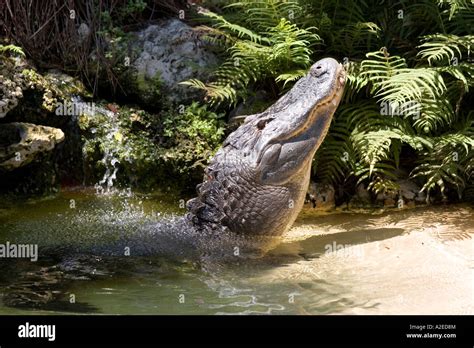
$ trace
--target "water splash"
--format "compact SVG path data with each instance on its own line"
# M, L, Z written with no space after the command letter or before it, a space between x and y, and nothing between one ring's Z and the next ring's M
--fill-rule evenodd
M74 96L71 100L73 104L73 110L78 110L77 114L81 114L90 117L96 117L100 115L104 116L109 120L101 125L104 134L104 141L102 142L103 156L100 162L105 166L105 171L102 178L94 187L98 195L114 193L114 183L117 178L120 163L118 151L119 147L117 142L120 142L122 137L120 132L119 121L116 113L99 106L97 104L84 102L80 97ZM98 133L97 128L91 128L91 132L94 134Z
M100 162L103 163L106 169L102 178L95 186L96 192L99 194L104 194L113 192L114 182L116 180L120 162L118 158L118 151L116 143L117 139L117 134L120 134L118 120L116 116L113 112L108 112L107 116L110 118L110 125L105 127L106 134L104 143L103 141L103 147L104 155Z
M119 134L119 124L117 115L113 112L97 105L96 103L90 102L85 102L80 96L74 95L70 101L65 102L62 111L71 116L71 121L77 124L79 122L78 118L82 115L91 118L95 118L101 115L107 118L110 122L104 122L101 126L101 130L105 133L104 140L101 145L103 149L103 156L100 162L105 166L105 172L101 180L94 186L97 194L103 194L111 191L117 176L119 162L116 143L117 134ZM97 128L91 128L90 132L95 135L99 132ZM86 155L83 151L83 163L87 163ZM85 186L86 177L84 175L84 180L83 185ZM85 167L82 171L86 172Z

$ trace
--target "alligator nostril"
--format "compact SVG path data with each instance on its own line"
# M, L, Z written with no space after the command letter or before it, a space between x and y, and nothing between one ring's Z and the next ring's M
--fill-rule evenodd
M326 73L327 71L328 70L324 68L322 64L318 64L320 65L314 66L311 70L311 74L315 77L319 77Z

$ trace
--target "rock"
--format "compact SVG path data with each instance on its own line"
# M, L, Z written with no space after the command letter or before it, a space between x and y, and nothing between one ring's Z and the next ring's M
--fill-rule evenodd
M377 202L382 204L386 208L390 208L395 207L398 194L395 192L384 192L382 193L378 193L376 196L376 200Z
M427 203L426 200L426 196L425 192L420 192L421 188L414 182L409 180L399 180L398 183L400 187L400 193L402 197L403 197L405 201L407 206L411 206L415 203L423 204Z
M379 201L383 201L387 199L396 199L397 195L397 193L393 192L384 192L382 193L378 193L376 196L376 200Z
M427 197L425 193L426 192L418 192L415 198L415 202L418 203L427 203Z
M364 201L370 201L370 195L364 184L359 184L356 188L356 195L359 200Z
M0 144L0 168L7 171L10 171L23 166L31 162L41 153L51 151L56 145L64 140L64 133L60 129L27 123L13 122L15 123L4 124L0 125L0 138L4 139L8 139L8 141L3 140Z
M22 89L17 86L18 83L22 83L22 81L18 75L19 74L15 74L11 80L9 79L4 82L0 84L0 93L1 97L0 102L0 118L5 117L7 113L18 105L18 100L23 97Z
M329 184L322 184L311 182L308 191L308 199L311 203L313 208L320 210L325 210L323 211L331 210L335 208L335 190L333 186Z
M420 204L424 204L428 203L427 200L427 196L425 192L421 192L421 188L415 183L412 181L405 180L407 181L404 181L400 182L400 185L402 196L411 202Z
M394 207L396 204L396 202L394 198L389 197L385 199L384 200L384 207L388 208L389 207Z
M49 69L44 75L44 79L46 83L50 85L51 88L54 88L55 94L60 99L69 99L74 96L85 97L92 97L92 94L88 91L84 85L80 80L76 78L66 74L56 69ZM45 95L48 94L47 96L51 98L53 96L49 90Z
M408 180L399 180L395 182L398 186L398 192L382 193L377 194L376 199L377 202L383 202L384 207L391 207L398 206L398 203L401 197L404 203L403 205L408 207L412 206L416 203L426 203L426 196L424 192L420 192L420 188L417 184L412 181Z
M372 205L372 202L370 194L364 184L359 184L356 188L356 192L354 196L350 200L348 205L349 209L360 208L362 208L367 207Z
M56 70L51 70L46 73L40 73L23 58L2 56L0 67L0 122L0 154L0 193L27 194L48 194L56 191L61 183L69 183L73 185L82 183L83 172L82 159L82 145L75 115L56 113L59 105L70 104L71 97L76 95L83 96L91 96L80 81ZM64 139L61 146L55 146Z
M131 62L131 67L135 70L132 76L136 81L136 85L145 102L150 101L148 97L157 97L152 95L148 96L149 91L159 87L162 95L166 95L167 100L177 103L182 103L198 96L198 91L178 83L192 78L205 79L207 74L206 70L217 63L217 57L204 48L204 42L200 39L199 34L186 24L176 19L168 19L157 25L151 25L139 32L135 33L136 41L131 42L133 51L138 51L138 57Z
M414 199L417 194L419 193L420 189L413 181L405 180L400 180L402 181L398 181L398 182L400 189L401 195L409 201Z
M23 89L26 89L27 84L22 73L27 64L24 59L17 57L1 57L2 63L0 67L0 118L5 117L9 111L15 108L18 104L19 99L23 98Z

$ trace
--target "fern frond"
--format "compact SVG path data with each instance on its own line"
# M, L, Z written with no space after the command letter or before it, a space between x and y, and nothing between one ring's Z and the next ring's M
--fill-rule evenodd
M446 185L451 185L457 189L460 198L466 183L465 178L470 178L470 172L468 171L469 165L474 157L474 143L472 123L471 124L467 124L465 129L457 133L449 133L435 138L433 144L433 149L429 152L425 153L421 163L410 174L413 178L422 177L426 180L422 190L429 193L439 187L441 195L445 196Z
M391 56L383 49L379 51L368 53L366 57L374 59L365 60L361 63L362 75L365 75L373 85L373 92L380 102L389 102L402 103L412 100L420 100L424 94L428 94L433 99L437 98L445 92L446 87L442 78L438 72L434 70L425 68L411 69L407 67L406 62L403 58L396 56Z
M224 29L228 30L234 34L241 39L247 39L253 42L258 43L267 42L268 44L268 39L265 38L251 30L246 28L239 25L228 22L225 18L210 11L208 11L201 13L205 16L213 20L214 25L219 29Z
M407 68L406 60L397 56L390 56L386 49L383 48L375 52L370 52L366 54L366 58L373 58L362 61L361 66L361 75L366 76L373 85L373 92L378 92L381 88L381 84L397 74L399 70Z
M337 47L344 47L348 55L353 55L354 53L366 50L371 50L372 46L379 43L381 33L381 29L376 23L362 21L361 22L349 23L337 31L334 35L333 45Z
M276 82L283 82L283 88L303 75L312 63L312 46L321 40L312 30L312 28L302 29L281 17L276 26L269 28L265 33L261 35L241 30L240 26L235 26L228 22L223 17L208 12L207 15L219 21L218 27L220 31L227 30L230 35L241 35L236 37L228 51L229 58L214 72L215 78L212 84L206 85L202 83L198 84L194 81L187 84L192 87L206 90L207 96L211 99L213 104L219 104L223 102L234 104L241 98L246 96L248 86L259 81L271 78Z
M427 35L422 37L422 44L417 47L421 49L417 56L422 59L426 59L431 66L436 62L440 62L444 60L452 62L454 58L462 59L463 55L463 51L468 52L474 45L474 35L459 36L451 34L436 34L432 35Z
M441 193L445 198L446 183L450 184L456 187L460 192L466 183L458 173L463 170L460 165L451 161L444 161L440 164L424 163L419 165L412 171L411 176L412 178L423 177L426 181L421 190L427 192L429 197L430 192L439 187Z
M379 83L379 89L375 96L381 98L380 101L398 102L402 103L411 100L417 100L422 99L423 95L426 94L432 98L437 98L443 94L446 90L446 87L442 78L436 71L424 68L420 68L416 69L399 69L396 74L390 77L386 80Z
M11 53L20 56L24 57L25 55L25 54L21 47L16 46L11 44L7 45L1 45L0 43L0 54Z
M409 135L395 129L387 129L368 132L353 132L351 139L356 152L362 162L369 166L369 175L373 172L376 165L383 161L391 159L391 151L392 141L395 139L410 146L416 150L422 150L426 147L432 147L431 143L422 137L413 135Z
M283 88L285 88L286 84L289 83L294 82L303 77L307 74L307 70L298 69L293 71L278 75L275 79L276 82L283 82Z
M365 181L371 182L374 177L382 177L386 179L397 180L397 175L395 174L396 170L394 165L388 162L384 163L385 162L378 162L371 168L368 167L361 163L358 163L355 170L352 174L358 178L357 185Z
M218 85L210 83L211 84L206 84L199 80L195 79L189 79L191 80L184 81L179 84L185 85L204 91L207 99L210 99L212 105L218 104L224 101L231 100L237 100L237 93L236 89L228 85Z
M465 92L468 92L470 87L474 86L474 65L470 63L463 63L465 62L455 65L451 65L432 68L438 72L448 74L454 78L462 82L463 86ZM451 90L449 87L447 91Z
M435 98L427 97L421 100L421 108L420 115L414 118L413 127L420 133L427 134L436 130L453 122L455 118L455 114L451 104L444 98Z
M295 0L284 1L280 0L240 0L225 7L227 8L241 10L245 15L245 22L250 26L258 30L264 30L276 26L282 18L292 21L303 16L303 9L299 2Z
M438 4L441 5L447 4L449 7L449 20L450 20L457 14L461 11L467 9L469 9L472 5L472 1L466 0L437 0Z
M376 174L378 175L375 175L373 180L371 180L367 187L368 189L376 194L382 193L387 194L393 194L397 193L400 189L400 185L393 180L389 179L381 174Z

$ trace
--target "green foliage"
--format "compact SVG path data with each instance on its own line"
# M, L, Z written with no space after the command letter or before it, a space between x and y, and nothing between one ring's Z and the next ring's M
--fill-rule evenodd
M182 83L205 91L212 104L226 103L234 106L240 99L248 97L247 89L252 85L267 81L272 81L273 89L283 90L288 83L292 83L305 74L311 63L314 46L320 42L320 38L315 32L315 27L301 28L283 16L296 8L294 2L287 2L268 1L268 7L262 6L263 2L253 1L245 1L229 5L233 8L248 14L244 22L248 27L228 22L224 17L211 12L205 12L204 16L210 20L213 26L209 34L209 40L226 48L228 57L225 61L214 73L214 80L208 84L194 79Z
M121 106L113 117L103 109L99 107L94 115L83 114L78 118L84 143L83 149L85 162L90 182L95 183L101 179L106 168L103 160L104 154L108 153L118 160L120 168L117 173L118 183L135 186L144 189L149 189L162 186L163 177L172 177L176 185L183 185L194 186L195 181L202 176L202 170L221 143L224 132L225 122L221 119L223 115L209 111L206 106L202 106L197 103L193 103L187 107L180 107L176 109L167 109L159 115L151 114L143 110L131 109Z
M464 53L465 56L474 44L474 35L458 36L450 34L436 34L432 35L426 35L421 38L422 44L417 47L421 50L418 54L421 59L426 59L431 66L436 62L452 62L455 58L462 59Z
M320 174L320 179L336 183L346 176L355 176L359 182L368 182L368 187L376 193L396 191L398 175L400 168L400 154L403 148L410 147L415 151L417 166L409 168L412 178L420 178L423 185L422 190L430 194L438 189L444 198L447 186L457 190L460 199L467 180L472 180L472 169L467 165L472 162L474 143L472 128L474 120L472 113L455 112L455 106L446 85L457 80L469 88L473 81L472 75L458 71L459 77L455 74L443 74L443 70L421 65L415 68L409 68L405 60L398 56L390 56L385 48L379 51L368 53L367 58L360 63L359 78L367 78L367 92L379 105L360 101L354 105L342 105L337 114L328 139L324 144L316 161L324 163L322 171L316 166L316 174ZM465 93L464 89L459 89L454 102L460 102ZM334 149L346 149L345 156Z
M345 94L327 136L315 158L314 171L317 180L340 185L349 182L366 184L374 193L399 191L398 180L410 177L421 185L428 197L438 193L444 198L454 192L462 199L465 188L473 191L474 145L474 112L472 112L474 75L472 26L474 22L474 4L468 1L425 0L415 3L403 0L395 2L364 1L280 0L245 0L227 6L221 15L209 13L205 17L212 20L211 39L227 48L227 61L217 70L213 82L187 81L189 85L205 90L211 101L232 104L245 97L249 89L276 90L279 95L304 73L311 63L327 55L336 56L343 60L348 74ZM235 59L243 63L235 66Z
M412 172L412 177L420 177L424 178L424 185L422 189L429 192L439 188L444 199L445 191L448 186L455 188L458 194L459 198L462 198L463 191L469 181L472 184L474 172L473 168L474 160L474 112L470 111L467 120L458 124L459 128L456 132L449 132L437 137L433 138L433 148L428 152L423 153L419 164Z
M4 54L8 53L17 55L23 57L25 56L25 54L22 49L22 48L11 44L7 45L1 45L0 43L0 54L4 55Z
M144 11L147 5L146 1L140 0L129 0L127 4L120 9L121 10L121 14L123 17L132 16L136 14L139 14Z
M423 98L429 98L436 99L446 91L446 87L443 80L435 70L421 68L415 69L408 69L404 59L398 56L394 56L390 57L386 50L381 51L373 52L367 54L368 60L364 60L361 64L362 74L367 75L372 87L371 93L378 97L380 102L401 103L408 101L419 100Z
M206 105L201 106L194 101L191 105L185 108L180 106L178 112L170 112L166 113L162 121L163 125L163 134L171 145L164 155L168 159L175 161L179 172L188 172L190 168L204 168L209 160L220 145L224 134L225 126L225 122L222 120L223 114L217 114L208 110Z
M474 198L474 130L473 94L474 82L473 46L474 3L467 0L380 1L271 0L239 0L235 2L220 0L206 0L203 6L210 2L218 8L215 12L202 11L200 18L205 24L200 29L208 33L207 38L223 56L223 62L206 81L190 80L183 83L204 91L209 105L230 108L261 89L276 100L321 57L332 56L344 62L348 74L346 90L329 132L314 160L314 173L316 180L341 185L363 183L375 193L399 191L398 180L410 178L415 180L429 196ZM64 29L71 31L65 37L76 37L77 27L63 25L64 15L55 16L55 3L47 13L40 5L34 16L25 17L28 13L20 1L13 14L6 13L3 29L37 61L45 60L73 71L83 69L95 91L99 80L110 80L114 86L128 69L124 65L124 57L136 54L126 50L129 31L139 28L145 19L152 18L150 2L143 0L122 0L117 3L87 1L82 5L75 3L82 20L98 30L84 44L89 46L79 51L75 40L64 40ZM177 173L188 173L202 167L222 140L224 127L221 116L196 103L177 111L159 102L159 108L168 107L159 116L130 112L121 114L119 135L106 140L89 140L87 150L96 154L110 145L121 149L121 163L127 163L127 155L136 159L135 166L151 177L153 172L168 168ZM161 101L161 81L139 77L132 80L140 98ZM22 49L11 45L0 45L0 55L23 55ZM30 40L31 32L51 21L51 30L39 31L34 40ZM110 42L108 52L102 49L101 42ZM12 32L11 28L21 28L24 23L25 30ZM90 77L98 71L102 79ZM59 61L52 61L59 53Z

